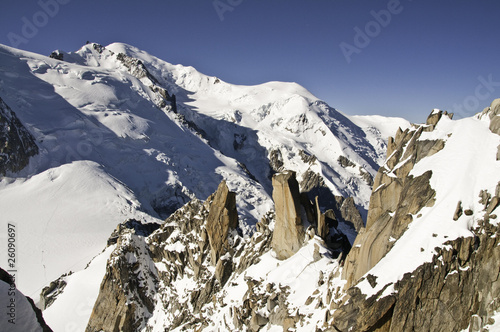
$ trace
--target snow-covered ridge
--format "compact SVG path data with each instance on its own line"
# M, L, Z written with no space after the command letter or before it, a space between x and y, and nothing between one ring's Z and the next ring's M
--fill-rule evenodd
M375 174L378 162L384 153L383 147L370 145L381 137L362 130L346 117L315 97L303 87L294 83L271 82L255 86L236 86L197 72L194 68L170 64L129 45L116 43L105 47L90 43L74 53L59 52L64 61L0 45L0 95L35 138L39 151L24 170L0 181L0 208L7 219L22 225L23 238L28 241L20 254L26 273L21 275L19 286L27 295L34 296L45 285L62 274L82 267L103 248L106 238L118 223L130 218L148 221L159 221L157 217L167 215L193 198L204 199L214 191L223 178L236 193L241 231L247 235L253 234L255 222L272 208L270 175L273 171L269 165L272 152L280 156L281 168L296 170L300 181L308 171L322 175L326 185L334 194L355 197L356 205L366 210L371 189L363 174ZM177 114L160 92L176 97ZM344 168L337 162L340 155L348 158L355 165ZM129 69L119 54L127 56L136 67ZM141 75L139 61L150 75ZM82 240L82 246L70 246Z
M487 212L483 196L486 191L492 198L498 191L500 180L500 162L495 158L500 141L500 137L489 130L490 121L489 117L472 117L454 121L443 115L432 131L422 132L419 141L433 141L440 140L444 142L444 147L438 152L419 161L410 172L411 176L417 177L431 170L430 186L436 193L434 204L419 211L418 215L413 216L413 221L401 238L397 240L394 246L380 262L367 273L377 277L377 286L372 287L366 279L358 285L368 297L375 294L388 284L397 282L405 273L414 271L424 263L431 262L437 248L442 248L446 242L462 237L473 237L472 229L478 227L478 221L488 217L493 211ZM469 211L454 219L459 201L463 211ZM498 220L490 218L490 223L497 224ZM390 268L398 265L398 269Z

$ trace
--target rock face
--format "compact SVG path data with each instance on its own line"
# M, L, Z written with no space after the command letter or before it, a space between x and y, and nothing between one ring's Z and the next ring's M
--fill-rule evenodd
M477 222L468 237L461 237L434 248L432 260L403 275L397 282L384 284L382 279L368 272L392 247L393 243L405 232L414 215L424 206L432 206L436 195L428 183L433 174L429 171L413 178L409 173L417 161L431 155L443 148L444 142L418 139L422 132L434 129L441 116L438 112L433 112L425 125L406 132L399 131L394 139L389 139L388 159L377 175L370 203L366 231L360 233L346 261L342 276L347 279L346 294L341 305L337 303L330 307L334 310L330 326L333 331L485 331L484 326L492 322L491 318L499 309L500 283L498 261L500 253L499 242L500 227L495 219L500 201L499 184L493 194L484 189L479 192L479 203L484 207L481 212L471 208L459 201L450 210L449 220L453 223L474 214ZM376 288L378 293L368 296L365 286Z
M234 192L230 192L224 180L219 186L213 198L207 220L207 225L206 227L211 250L211 261L213 266L216 266L220 257L226 253L228 249L227 237L230 230L236 228L238 223L238 219L236 207L236 195Z
M428 126L423 129L426 131L433 131L435 127L443 115L447 116L451 119L452 119L454 114L453 113L449 113L446 111L437 110L433 110L426 120L426 126Z
M276 216L276 222L271 245L276 254L279 259L285 259L296 253L302 245L304 237L304 230L301 217L300 198L299 188L295 172L289 171L284 172L273 176L273 199L275 204Z
M334 315L334 326L339 331L458 331L466 329L473 320L479 328L470 331L480 331L500 305L498 301L500 294L500 280L498 276L498 262L500 258L500 228L489 223L488 217L473 231L474 236L448 242L446 249L440 249L431 262L421 266L415 271L407 274L394 286L395 292L388 296L381 296L385 289L368 299L355 287L349 289L350 302L339 308Z
M209 316L214 299L223 299L222 289L233 273L243 271L249 266L256 263L261 255L270 249L271 232L268 228L271 216L265 217L257 226L260 231L244 246L243 239L233 230L237 225L237 215L235 201L235 194L229 191L226 183L222 181L217 191L204 202L194 199L169 217L158 229L149 235L144 225L137 227L135 222L126 222L113 233L111 244L115 241L116 247L108 262L106 272L100 288L100 292L87 327L87 331L136 331L155 324L149 321L153 316L156 308L163 308L164 312L161 323L165 330L172 330L180 326L194 330L207 327L207 322L202 317ZM178 287L187 281L190 286L186 288ZM136 227L127 227L128 223Z
M489 128L492 132L497 134L500 135L500 99L495 99L491 104L489 108L490 125Z
M157 271L149 263L151 254L146 244L131 230L119 238L117 242L117 247L110 257L105 276L101 284L99 293L86 329L87 332L108 331L136 331L145 325L147 318L151 316L154 308L154 303L153 299L156 292Z
M0 174L4 175L8 172L18 172L28 165L30 158L38 153L38 148L33 137L20 121L15 114L5 102L0 97Z
M347 281L346 288L348 288L356 283L358 279L374 266L392 247L394 241L400 238L412 220L412 214L416 214L423 206L432 206L434 202L435 191L430 187L429 182L433 172L429 171L417 177L409 175L415 164L423 158L434 154L444 147L444 142L440 140L419 140L424 128L430 128L425 126L404 131L398 130L394 139L389 139L388 154L386 164L380 168L375 179L368 212L366 228L360 232L346 260L343 276ZM427 126L434 128L443 113L434 111L429 117ZM389 241L392 237L393 241Z
M364 222L358 209L356 206L352 197L335 196L325 184L323 177L319 174L309 170L303 174L300 186L302 193L309 200L315 202L316 206L327 210L331 208L337 221L350 225L358 232L364 227ZM316 224L316 214L312 219L308 214L308 221L312 224ZM308 212L306 200L305 198L301 198L301 202Z

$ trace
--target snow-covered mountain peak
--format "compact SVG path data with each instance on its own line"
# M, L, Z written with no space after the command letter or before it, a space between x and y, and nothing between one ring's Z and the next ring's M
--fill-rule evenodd
M33 136L40 151L22 171L1 180L0 195L20 198L36 184L38 197L54 197L20 214L4 205L11 200L0 200L0 209L12 211L8 218L27 225L23 231L45 255L43 264L37 255L20 258L33 266L19 285L29 295L59 275L71 269L68 260L85 261L102 250L102 242L121 219L155 220L166 217L193 198L206 199L224 179L230 190L235 192L240 232L247 237L253 234L256 224L273 206L271 198L271 175L286 168L295 171L302 189L314 195L314 188L330 194L321 207L325 211L334 200L334 196L352 196L362 215L366 214L372 179L386 150L375 121L359 126L296 83L271 82L253 86L234 85L196 71L193 67L171 64L129 45L116 43L104 47L90 42L75 52L58 51L47 57L0 45L0 96ZM54 231L61 227L72 229L72 223L87 225L99 225L83 231L93 233L96 241L87 242L78 250L69 250L55 257L59 251L46 241L38 241L25 219L30 220L37 216L38 225ZM106 213L91 213L87 202L93 195L105 199ZM73 197L74 203L68 211L57 204L64 196ZM65 183L73 177L74 186L82 190L68 192ZM97 173L101 182L109 185L84 186L79 184L96 181ZM385 119L396 126L405 125L391 119ZM78 216L65 216L64 211ZM46 269L50 274L39 273Z

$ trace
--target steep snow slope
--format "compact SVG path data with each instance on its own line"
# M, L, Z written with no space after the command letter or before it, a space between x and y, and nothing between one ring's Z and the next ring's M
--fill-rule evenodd
M96 162L79 161L50 169L26 179L4 179L0 183L0 206L3 221L15 223L18 229L17 257L20 264L16 282L19 289L36 301L42 288L62 274L84 268L91 258L101 251L109 236L117 224L129 218L156 222L156 219L138 210L140 205L132 192L106 173ZM2 233L2 243L4 243L6 234Z
M241 86L229 84L215 77L210 77L197 72L194 68L170 64L128 45L116 43L110 45L101 53L97 55L95 50L83 49L78 52L79 58L72 54L72 59L78 63L95 64L105 68L116 66L116 61L107 52L111 51L115 54L125 54L146 64L149 71L167 91L175 94L179 104L177 109L185 118L194 123L211 145L222 153L243 163L270 194L269 167L272 152L277 153L283 168L298 171L299 181L308 169L324 177L326 186L335 194L354 197L358 206L366 208L371 188L362 177L364 172L374 175L378 168L378 162L384 153L383 149L373 147L370 141L380 143L362 130L349 119L312 95L309 91L295 83L271 82L255 86ZM347 168L341 166L338 161L339 156L344 156L353 162L354 166ZM306 156L313 156L318 159L310 163ZM378 137L377 133L371 136Z
M64 289L64 291L50 307L43 311L44 318L48 325L55 331L84 331L89 319L93 306L98 295L99 287L106 269L106 263L115 246L113 245L94 258L85 269L64 278L67 285Z

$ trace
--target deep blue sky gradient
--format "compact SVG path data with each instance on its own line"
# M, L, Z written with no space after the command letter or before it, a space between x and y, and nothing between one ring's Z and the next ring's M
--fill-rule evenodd
M378 23L379 31L375 30L367 47L358 47L359 52L351 54L349 64L340 47L342 42L355 46L355 27L362 29L376 21L370 11L386 10L398 0L353 1L349 0L153 0L140 1L122 0L59 0L68 4L60 4L58 12L39 28L36 33L17 45L18 48L48 55L52 50L77 51L87 40L105 45L118 41L133 45L174 64L191 65L206 74L216 76L230 83L250 85L271 81L295 81L332 106L348 114L377 114L403 117L415 122L423 122L433 107L458 112L457 117L469 116L480 111L500 95L500 0L457 1L447 0L399 0L398 14L391 14L390 22L384 27ZM36 15L43 10L38 1L0 0L0 43L11 46L13 34L23 37L22 29L25 21L33 22ZM223 3L232 8L219 15L214 5ZM40 0L45 4L56 0Z

